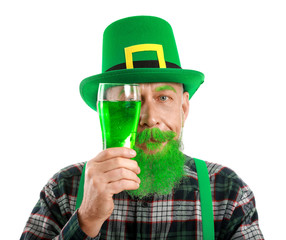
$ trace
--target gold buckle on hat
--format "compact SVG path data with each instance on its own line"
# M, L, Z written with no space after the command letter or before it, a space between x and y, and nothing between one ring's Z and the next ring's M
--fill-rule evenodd
M135 45L124 48L125 52L126 66L127 69L130 69L134 68L133 63L133 58L132 54L136 52L149 51L156 51L157 53L157 55L160 69L161 68L166 68L166 63L164 58L164 54L162 45L158 44L138 44L140 45Z

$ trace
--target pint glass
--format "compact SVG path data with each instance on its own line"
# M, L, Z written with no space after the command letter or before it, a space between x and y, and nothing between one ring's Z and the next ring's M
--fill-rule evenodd
M99 115L102 133L103 149L114 147L126 147L133 148L135 144L135 139L140 115L141 101L139 86L139 84L111 83L100 83L98 93L98 98L97 107Z

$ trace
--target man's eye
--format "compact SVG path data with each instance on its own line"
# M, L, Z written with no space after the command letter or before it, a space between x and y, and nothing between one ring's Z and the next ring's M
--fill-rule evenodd
M159 97L160 101L166 101L170 98L166 96L165 96L161 96Z

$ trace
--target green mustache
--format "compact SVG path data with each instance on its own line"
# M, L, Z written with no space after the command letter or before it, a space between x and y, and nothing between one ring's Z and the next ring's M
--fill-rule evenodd
M158 149L161 145L161 143L169 141L173 139L177 135L175 132L171 131L162 131L158 128L153 128L149 129L146 129L136 135L136 143L137 145L144 144L144 142L149 150L153 150Z

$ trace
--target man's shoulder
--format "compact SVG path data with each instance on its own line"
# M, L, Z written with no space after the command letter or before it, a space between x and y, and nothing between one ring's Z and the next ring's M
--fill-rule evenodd
M225 200L226 193L228 198L238 202L240 201L244 202L249 201L254 198L253 193L249 187L236 173L236 172L229 168L219 164L211 162L205 161L208 169L211 187L211 189L214 195L213 196L217 201L221 201ZM195 164L194 158L186 156L185 171L189 180L187 180L187 184L191 183L194 189L198 189L198 177Z
M83 169L83 167L85 163L83 162L79 163L78 163L70 165L60 170L50 179L48 184L54 186L60 184L61 182L68 181L72 178L80 179Z
M230 181L235 182L241 185L244 185L244 183L234 170L230 168L217 163L202 160L206 163L209 174L210 180L216 179L221 178L219 179L223 179L226 181ZM187 176L197 179L197 172L195 164L194 158L187 156L186 157L185 171L187 174Z
M83 162L79 163L73 164L61 169L61 170L55 175L61 178L68 178L76 176L81 176L85 162Z

